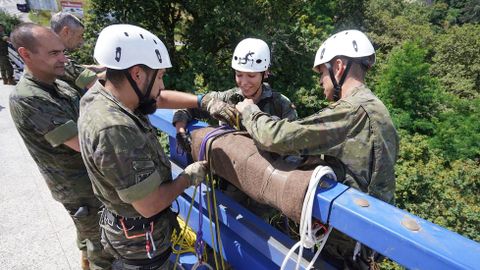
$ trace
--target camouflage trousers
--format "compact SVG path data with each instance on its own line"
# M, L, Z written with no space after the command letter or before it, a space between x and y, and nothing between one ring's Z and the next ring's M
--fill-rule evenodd
M129 224L133 219L126 218L122 224L118 216L112 217L108 210L103 211L100 223L101 229L101 242L107 252L117 257L112 269L145 270L166 270L173 269L173 263L168 259L171 254L171 236L174 228L178 226L176 215L169 209L160 214L158 218L154 218L154 221L148 222L141 226ZM147 236L147 232L150 232L152 241L148 242ZM150 253L147 253L146 245L151 246Z
M1 75L3 79L9 79L13 78L13 68L8 58L9 57L0 57L0 65Z
M95 198L89 198L87 199L79 199L79 202L75 203L67 202L63 203L64 206L69 213L74 222L77 232L77 246L82 252L86 251L90 267L91 270L104 269L111 269L114 258L104 250L101 244L99 221L100 217L99 213L102 203Z

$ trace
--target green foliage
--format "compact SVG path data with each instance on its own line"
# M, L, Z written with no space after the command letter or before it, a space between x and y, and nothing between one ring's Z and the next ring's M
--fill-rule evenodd
M388 54L392 48L400 45L406 41L417 41L428 48L435 38L435 33L429 24L429 13L425 10L425 6L417 2L407 3L407 1L375 0L368 1L365 16L365 25L369 36L375 45L377 53L381 53Z
M465 99L461 99L454 95L448 95L448 106L439 115L436 127L436 132L435 136L431 138L431 145L435 148L440 149L443 153L447 160L453 161L465 158L476 159L480 158L480 127L479 123L480 115L480 98L476 98L471 100Z
M439 151L429 146L428 138L420 135L409 135L405 133L402 136L400 155L396 168L397 179L396 202L397 206L432 222L457 232L476 241L480 241L480 199L478 195L480 191L480 165L478 161L470 160L458 160L448 164Z
M422 134L432 134L434 129L432 121L436 116L439 103L438 97L440 93L438 84L435 78L429 77L429 70L430 66L425 60L427 52L416 43L406 41L401 47L395 47L391 52L386 63L377 74L375 90L378 95L390 110L395 123L398 128L407 130L411 132L418 132Z
M480 25L476 24L466 24L460 27L456 26L447 29L445 33L438 36L435 43L435 54L433 60L432 72L440 81L443 84L446 91L457 95L461 97L470 98L478 97L480 93L480 59L479 55L480 41Z
M168 47L173 66L168 72L168 88L184 90L192 92L222 91L235 86L230 61L234 48L239 41L248 37L255 37L263 39L270 45L272 52L272 60L270 84L276 89L292 99L297 106L301 116L319 109L312 108L312 104L321 104L322 98L321 91L311 69L315 53L323 40L329 35L333 28L332 15L334 8L331 1L303 1L299 0L289 1L246 0L240 1L229 0L155 1L126 1L92 0L86 18L87 32L85 36L86 46L78 55L82 62L90 62L95 38L103 27L114 22L138 24L157 34ZM174 39L182 42L184 46L173 47ZM312 101L306 105L301 102L307 99ZM313 94L307 97L301 94ZM158 10L163 11L159 17Z
M0 23L4 25L6 34L7 33L10 33L16 25L18 25L20 22L19 18L15 16L13 16L1 9L0 10Z
M28 15L28 17L32 22L43 26L50 27L51 12L46 10L31 10Z

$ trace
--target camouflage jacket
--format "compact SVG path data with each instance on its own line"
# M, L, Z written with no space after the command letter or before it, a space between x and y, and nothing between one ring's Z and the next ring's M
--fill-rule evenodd
M295 154L313 156L321 156L335 171L339 181L368 193L387 202L393 202L395 186L394 164L396 162L399 144L399 139L389 114L383 103L366 87L358 87L352 91L351 95L336 102L319 112L309 117L292 122L284 120L275 120L259 110L255 105L248 105L243 112L243 124L251 135L258 146L263 149L282 154Z
M276 116L281 119L287 119L291 122L297 118L297 113L294 106L289 99L280 93L273 91L269 85L263 83L262 88L262 92L260 100L257 104L261 111L265 112L273 116ZM202 98L207 99L219 99L229 104L235 105L244 99L241 89L237 87L221 92L209 92ZM177 110L174 115L172 122L175 124L178 121L183 121L188 122L194 118L210 119L209 113L200 109L186 109L182 110Z
M81 152L97 196L111 212L124 217L138 217L142 216L134 209L131 203L145 197L157 188L160 184L171 180L171 172L169 159L163 151L157 139L156 132L146 117L129 109L106 90L98 81L85 95L81 101L80 117L78 122Z
M37 164L54 198L63 203L77 203L84 199L94 198L90 180L80 154L62 143L77 135L77 127L76 122L78 118L80 96L76 91L60 80L56 80L52 86L38 81L26 72L23 76L10 96L10 110L13 120L31 155Z
M68 58L67 57L68 61L65 65L65 75L58 78L68 83L71 87L75 89L82 95L86 92L87 85L93 82L97 77L95 72L80 65L72 59Z

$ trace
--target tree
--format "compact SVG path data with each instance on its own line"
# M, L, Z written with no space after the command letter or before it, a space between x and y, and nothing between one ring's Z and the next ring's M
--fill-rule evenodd
M420 135L410 135L402 132L399 159L396 166L397 183L396 196L396 202L397 206L423 218L454 231L476 241L480 241L480 199L478 195L480 191L480 165L478 161L470 160L458 160L450 163L446 161L438 150L429 146L427 137Z
M429 71L430 65L425 61L427 50L421 48L419 44L407 41L401 46L393 49L388 57L387 62L381 67L376 77L376 83L374 89L378 95L384 102L389 109L391 113L397 128L408 130L411 133L418 132L422 134L432 134L434 130L434 126L433 121L436 117L439 104L439 96L441 93L437 80L429 75Z
M450 94L448 100L446 107L439 115L436 125L435 135L430 140L432 146L442 151L446 159L450 161L458 160L467 158L472 159L480 159L480 126L478 122L480 118L480 98L476 98L472 100L466 99L462 99Z
M5 31L6 33L10 33L16 25L20 24L20 21L18 17L10 15L10 14L1 9L0 10L0 23L2 23L5 27Z
M137 0L133 1L92 0L86 20L87 27L87 50L92 50L88 43L93 44L100 29L113 22L138 24L155 33L167 44L174 67L168 71L167 88L182 89L192 92L223 91L236 85L233 80L233 72L230 66L231 57L236 44L241 40L248 37L255 37L263 39L269 44L273 54L271 70L274 75L269 81L276 90L291 98L293 102L298 104L300 114L319 110L312 105L319 105L322 99L322 95L311 68L316 50L333 29L332 15L334 8L333 1L309 1L295 0L291 1L247 0L238 1L230 0L225 1L215 0L163 1L146 2ZM173 46L174 40L182 42L182 46ZM295 101L306 100L312 101L305 105Z
M480 59L479 55L480 41L480 25L469 24L465 24L461 26L454 26L446 30L444 34L438 35L434 43L435 53L433 57L432 74L437 76L447 92L466 98L474 98L480 96Z

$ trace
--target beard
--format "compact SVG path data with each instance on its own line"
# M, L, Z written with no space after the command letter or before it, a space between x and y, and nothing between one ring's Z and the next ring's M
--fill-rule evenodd
M143 114L144 115L148 115L153 114L156 110L157 109L156 100L152 98L149 99L141 102L138 107L139 112Z

